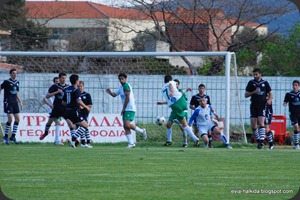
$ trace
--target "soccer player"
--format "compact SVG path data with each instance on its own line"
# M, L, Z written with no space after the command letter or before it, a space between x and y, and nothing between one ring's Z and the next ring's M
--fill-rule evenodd
M165 75L164 80L165 85L163 86L162 91L163 96L167 102L172 111L171 112L168 120L167 127L167 140L165 145L167 146L172 144L171 137L172 133L171 130L171 126L174 120L176 120L180 121L184 131L192 138L194 142L194 146L197 147L199 144L199 138L196 137L193 132L191 128L188 126L186 116L187 105L186 100L181 92L180 93L176 86L176 82L174 81L173 80L171 75Z
M21 99L18 93L19 91L19 82L17 79L17 70L12 68L9 72L10 76L10 78L6 80L5 79L1 85L0 93L4 88L4 111L7 115L7 120L5 128L4 136L4 140L5 144L9 145L9 140L16 144L18 144L17 140L16 139L16 135L20 119L19 111L23 108L23 105ZM8 136L13 118L14 118L14 122L11 136L9 139Z
M207 105L208 103L211 107L210 97L204 93L206 88L204 84L199 84L198 89L198 94L193 95L190 101L190 109L195 110L200 104L199 102L202 97L205 97L207 100ZM196 120L193 124L195 135L197 135L199 138L199 131L196 124ZM212 145L211 144L212 140L212 136L209 130L208 135L209 140L208 147L210 147L211 149ZM217 114L215 113L213 108L211 106L212 111L216 118L219 118Z
M245 98L251 97L250 113L251 115L251 125L253 133L255 136L258 143L257 147L258 149L262 149L264 144L263 144L265 136L265 123L264 125L265 117L265 112L266 104L271 105L273 96L272 95L272 91L270 86L268 82L262 79L262 73L260 69L257 68L253 70L253 75L254 79L250 80L247 85L246 87ZM268 95L268 100L267 98Z
M184 130L180 122L176 119L173 121L168 121L167 124L167 129L170 129L168 130L167 131L167 142L163 145L166 146L172 145L172 127L173 123L179 124L180 126L181 132L182 130L183 143L182 147L186 147L188 146L187 139L187 134ZM187 88L185 91L179 88L180 84L180 81L178 79L174 79L174 80L176 83L176 88L177 88L179 92L181 92L186 101L188 100L188 99L185 93L191 91L191 88ZM168 104L168 102L166 101L162 102L157 102L157 106L158 105ZM187 120L188 116L188 112L187 110L185 111L186 115L185 117Z
M290 116L291 123L294 129L294 149L299 149L299 145L300 129L299 125L300 121L300 94L299 87L300 83L298 80L294 80L292 83L293 86L293 90L287 93L286 92L285 98L283 104L285 107L288 103Z
M273 133L270 129L270 125L272 120L273 113L273 111L272 102L270 105L267 103L266 102L265 111L265 128L267 139L269 144L269 148L270 150L274 149L274 141L273 143L274 139ZM267 95L267 99L269 98Z
M54 120L55 124L55 137L54 144L57 145L64 145L64 143L62 143L59 139L59 130L61 125L60 120L61 119L56 119ZM46 98L46 96L48 92L47 92L44 98L43 97L43 101L47 106L48 104L48 108L47 110L50 115L51 115L52 110L54 106L53 105L53 104L55 97L53 96L49 98ZM59 82L59 77L54 77L53 80L53 84L58 84Z
M204 96L199 99L199 102L200 106L196 108L191 117L189 121L189 125L191 126L194 122L195 121L201 137L204 143L204 148L207 148L209 140L207 135L209 130L210 132L220 135L221 138L224 143L228 149L232 149L226 137L221 131L218 127L218 121L214 120L213 119L213 113L210 105L208 103L207 105L207 100L205 96Z
M90 94L84 90L84 83L83 81L79 81L78 88L79 89L81 94L80 97L84 104L90 108L91 110L92 106L92 99ZM86 143L87 144L83 147L92 148L91 143L90 134L88 129L86 129L85 134L82 134L81 137L81 144L84 143ZM80 107L80 111L81 115L86 122L88 123L88 121L89 111L87 109Z
M69 79L70 79L70 83L72 84L64 89L64 94L62 104L66 106L66 110L63 114L64 119L66 120L71 132L71 146L72 148L76 148L76 144L75 143L78 137L81 137L88 129L88 125L86 121L84 119L80 112L80 108L85 109L86 109L88 113L90 111L90 107L84 104L82 100L81 99L81 94L79 89L77 88L79 83L79 76L76 74L72 74ZM85 140L81 140L81 147L87 148L91 148L85 142ZM75 123L79 126L75 132L76 128Z
M52 123L62 117L64 112L65 112L65 107L66 106L62 105L62 101L64 94L64 89L69 86L66 84L66 80L67 76L66 73L62 72L58 74L59 82L60 83L56 83L51 86L48 90L48 93L46 94L46 98L50 98L54 96L55 97L53 103L53 108L50 114L50 116L45 126L45 130L43 134L41 135L39 139L42 140L49 134L49 130Z
M128 148L135 148L135 145L132 138L131 134L131 130L141 133L145 141L147 138L147 134L146 129L142 129L134 124L136 109L134 94L131 86L127 81L127 75L124 73L119 73L118 77L120 84L120 85L117 91L113 92L112 92L110 88L106 88L106 92L113 97L115 97L119 95L122 101L123 107L121 111L121 113L123 120L123 127L126 133L126 137L128 141Z

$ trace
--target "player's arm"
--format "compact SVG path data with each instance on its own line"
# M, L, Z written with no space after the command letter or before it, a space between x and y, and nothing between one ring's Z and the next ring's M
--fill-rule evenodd
M172 85L173 84L169 84L169 87L168 85L170 92L169 97L173 97L174 95L174 89Z
M196 107L194 103L196 100L197 99L193 96L190 102L190 107L189 105L190 109L195 110L196 108Z
M257 89L251 92L247 91L245 93L245 98L247 98L251 96L260 92L260 90L258 87Z
M18 93L16 96L22 110L23 106L23 105L20 97Z
M52 110L53 108L53 104L45 97L47 96L43 97L43 103L44 103L50 107Z
M50 98L55 95L57 94L61 94L63 91L60 89L57 90L57 91L50 93L49 92L47 93L46 98Z
M128 104L130 99L130 90L126 90L125 92L124 90L125 95L125 99L121 113L121 115L123 115Z
M199 113L199 109L196 109L193 113L191 117L188 122L189 126L191 126Z
M157 102L157 105L161 105L168 104L167 101L163 101L165 102Z
M271 90L268 94L269 99L268 97L267 102L267 104L270 105L272 104L273 95Z
M286 93L283 104L283 106L286 106L289 101L288 98L288 93Z
M78 99L77 100L78 105L84 109L88 110L88 113L90 111L91 107L90 107L85 104L84 103L80 98Z
M118 95L116 93L112 92L110 88L106 88L105 92L106 90L106 94L107 93L113 97L116 97Z

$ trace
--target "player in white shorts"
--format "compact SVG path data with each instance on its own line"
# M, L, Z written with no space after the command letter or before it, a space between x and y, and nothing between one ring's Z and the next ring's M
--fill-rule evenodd
M213 133L220 135L220 136L222 140L225 144L227 149L232 149L232 147L230 146L228 141L225 136L218 127L218 122L217 120L212 118L213 114L212 110L210 105L207 104L207 100L205 97L201 97L199 101L200 105L201 106L197 107L190 119L189 122L190 127L193 123L196 118L197 129L198 128L200 135L200 136L204 142L204 147L207 148L209 140L208 139L208 132L210 131Z

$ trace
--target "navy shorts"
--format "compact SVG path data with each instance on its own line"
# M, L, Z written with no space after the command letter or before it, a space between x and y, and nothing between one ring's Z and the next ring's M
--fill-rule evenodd
M17 103L4 103L4 112L8 114L16 114L20 113L20 111L19 104Z
M54 107L51 112L50 114L50 118L54 118L58 119L63 116L66 111L67 110L63 107L59 108Z
M251 115L250 117L252 118L265 117L265 106L251 105L250 108L250 115Z
M293 126L298 123L299 125L300 119L300 114L297 114L291 113L290 116L291 123Z
M84 121L84 119L81 115L79 111L71 110L66 110L66 111L63 116L66 121L68 119L74 124Z

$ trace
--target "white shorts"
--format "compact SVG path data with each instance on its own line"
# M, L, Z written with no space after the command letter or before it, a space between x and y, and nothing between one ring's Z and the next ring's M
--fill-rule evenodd
M209 123L205 125L201 124L197 124L197 127L199 131L200 135L200 137L201 137L206 134L208 134L209 131L212 131L212 128L216 126L216 124L212 122Z

